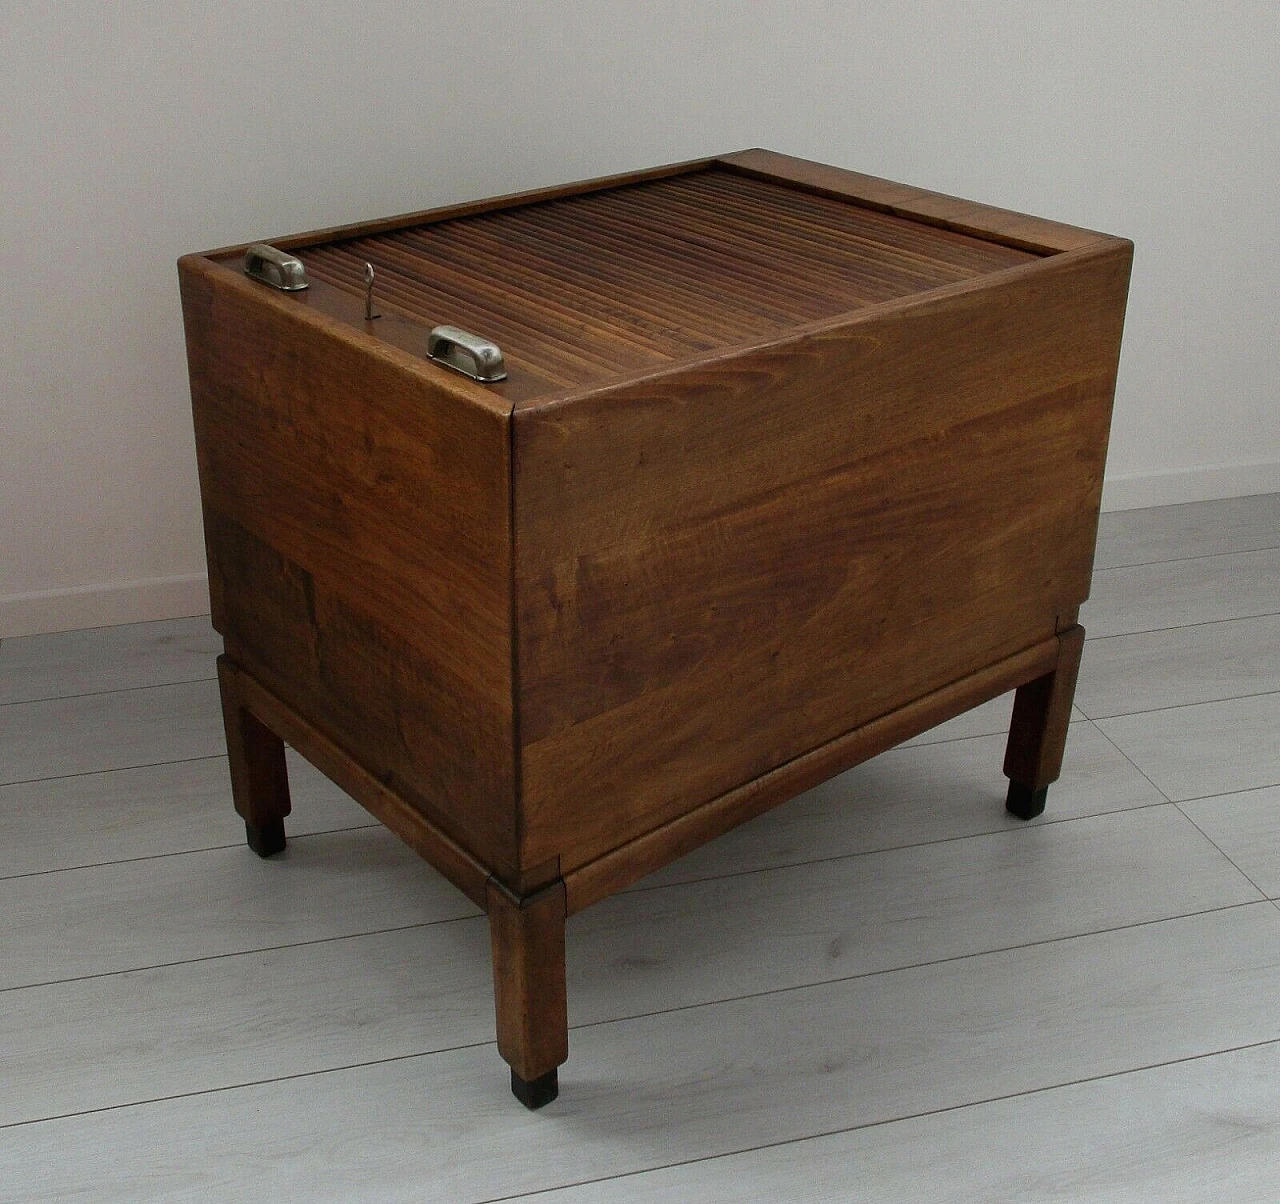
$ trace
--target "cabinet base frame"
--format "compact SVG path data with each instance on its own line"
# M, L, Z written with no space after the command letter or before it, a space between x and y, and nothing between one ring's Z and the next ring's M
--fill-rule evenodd
M1042 812L1047 787L1060 770L1084 633L1078 625L954 682L783 765L586 864L574 868L531 891L515 889L425 817L327 735L297 713L228 655L219 656L218 667L235 807L246 823L249 846L262 857L284 848L284 819L291 810L283 747L286 741L354 798L487 913L491 930L499 1052L511 1067L513 1094L532 1110L551 1102L558 1093L557 1068L568 1054L564 932L566 917L616 892L677 857L807 789L1012 688L1018 688L1004 771L1011 777L1008 810L1026 820Z

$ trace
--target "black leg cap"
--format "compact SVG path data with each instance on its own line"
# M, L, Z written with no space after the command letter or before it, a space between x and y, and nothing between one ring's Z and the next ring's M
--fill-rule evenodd
M1047 786L1036 790L1011 780L1009 786L1005 809L1011 814L1023 820L1029 820L1043 814L1046 804Z
M511 1083L512 1091L516 1098L530 1110L537 1110L558 1097L558 1071L554 1069L532 1080L522 1079L513 1068L511 1074Z
M265 858L280 852L285 848L286 840L283 820L274 820L259 829L246 822L245 826L248 846L261 857Z

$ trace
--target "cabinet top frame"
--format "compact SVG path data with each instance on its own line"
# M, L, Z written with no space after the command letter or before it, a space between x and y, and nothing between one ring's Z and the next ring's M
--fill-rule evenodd
M338 264L317 265L319 280L305 293L280 293L244 278L240 264L249 243L215 249L181 259L181 270L216 275L222 285L254 290L262 301L346 339L371 342L461 401L501 414L553 406L697 365L718 362L891 313L901 308L983 287L996 275L1041 271L1057 258L1132 253L1128 240L758 148L724 155L269 239L281 251L331 257L335 243L352 247ZM351 268L367 249L394 240L387 254L405 256L402 239L420 237L421 228L524 209L641 185L713 178L720 181L757 182L761 190L790 194L817 208L834 201L919 235L925 252L914 263L915 247L889 268L854 266L851 286L866 293L844 304L838 286L814 304L799 281L796 300L768 296L770 259L784 287L793 249L813 247L809 268L820 275L818 294L838 275L821 265L823 230L813 231L813 213L802 211L790 251L771 248L753 266L755 280L735 280L731 272L718 285L740 312L731 319L708 313L706 331L698 331L698 298L677 282L674 313L663 312L661 299L628 330L594 316L590 304L594 295L609 303L608 272L593 281L594 265L584 259L578 309L555 296L553 259L540 264L532 278L516 280L533 302L504 326L502 281L493 282L486 302L484 281L477 279L483 309L516 346L511 378L498 384L478 384L428 359L429 330L438 322L456 325L448 297L460 295L463 314L475 300L467 284L465 259L444 268L443 294L428 293L412 282L384 307L384 319L375 325L364 321L362 297ZM667 283L656 259L649 264L641 240L634 273L643 296L648 277L659 296ZM705 246L714 242L720 214L711 213L704 229L679 234ZM954 262L932 276L919 264L950 256ZM748 197L746 221L768 221L765 206L753 215ZM748 247L749 225L726 237ZM954 267L985 247L990 259ZM645 221L662 221L660 212L643 215ZM694 262L690 279L706 268ZM709 264L711 277L726 262Z

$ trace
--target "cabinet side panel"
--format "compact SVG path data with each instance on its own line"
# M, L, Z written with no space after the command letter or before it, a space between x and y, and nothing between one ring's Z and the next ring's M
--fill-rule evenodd
M559 853L564 871L952 681L1046 638L1088 592L1129 265L1127 243L1093 252L1072 252L824 333L515 415L515 492L524 855L530 862Z
M514 744L510 580L509 416L461 401L407 369L370 338L329 329L220 268L199 260L181 264L193 407L216 623L233 655L280 697L488 865L508 870L515 866Z

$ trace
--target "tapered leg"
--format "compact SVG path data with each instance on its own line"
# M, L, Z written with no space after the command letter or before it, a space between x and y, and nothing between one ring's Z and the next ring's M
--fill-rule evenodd
M568 1056L568 1036L565 967L566 894L563 882L559 880L524 898L517 898L493 878L488 885L488 911L492 946L498 1050L511 1067L512 1092L530 1109L536 1109L556 1098L558 1091L557 1068Z
M1010 813L1024 820L1034 818L1044 811L1048 785L1056 780L1060 773L1084 639L1084 629L1077 624L1060 634L1058 662L1053 672L1025 684L1017 689L1003 772L1010 780L1006 806Z
M283 741L244 706L237 685L239 670L226 657L218 657L218 673L235 810L244 819L248 846L260 856L266 857L279 852L286 846L284 819L291 809Z

